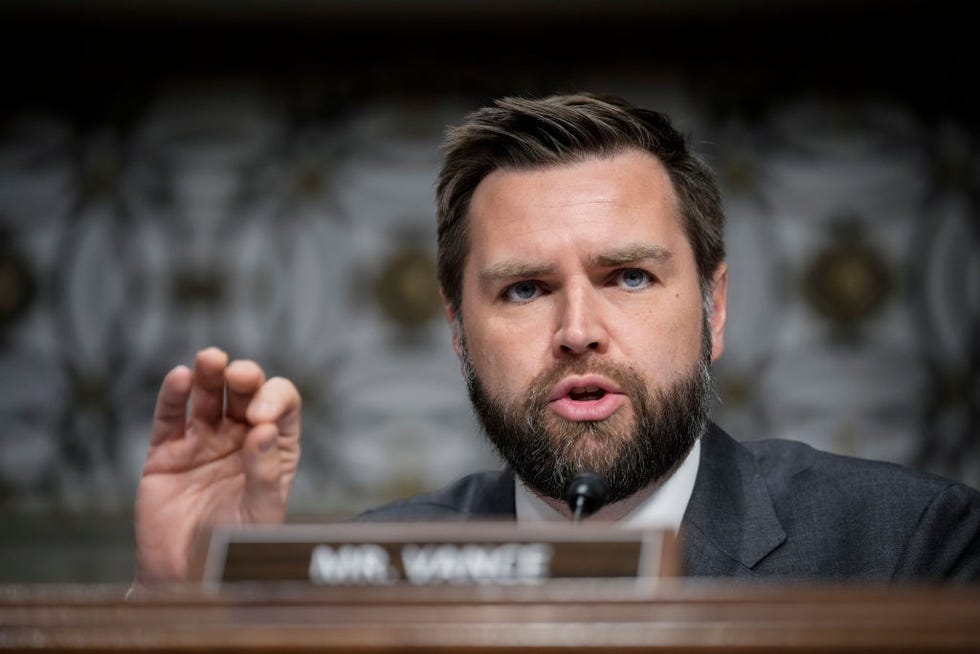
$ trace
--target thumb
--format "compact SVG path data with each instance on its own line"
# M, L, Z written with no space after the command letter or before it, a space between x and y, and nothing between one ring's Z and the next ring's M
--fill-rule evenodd
M248 434L244 443L245 493L243 500L243 508L247 522L262 523L278 523L283 521L285 516L284 500L280 493L281 486L280 482L281 466L277 444L278 432L276 425L265 423L252 428Z

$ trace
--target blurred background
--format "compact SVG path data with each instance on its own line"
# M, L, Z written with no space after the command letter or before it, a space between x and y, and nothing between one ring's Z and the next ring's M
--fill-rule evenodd
M438 486L474 469L499 466L472 421L435 286L433 190L441 131L495 96L581 90L613 93L669 114L719 174L726 194L731 277L727 351L718 367L717 421L739 439L793 438L839 453L896 461L980 487L980 219L980 105L976 93L975 12L948 3L739 0L470 0L196 0L6 1L0 11L3 97L0 122L0 582L128 581L132 568L131 506L146 449L156 388L166 371L210 343L294 379L304 395L304 459L290 507L294 519L341 518L391 498Z

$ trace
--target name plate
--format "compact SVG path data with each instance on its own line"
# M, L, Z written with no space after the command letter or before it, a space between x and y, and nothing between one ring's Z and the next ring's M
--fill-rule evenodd
M679 550L674 532L666 530L639 530L571 524L521 526L511 523L383 523L296 524L268 527L216 528L212 533L202 574L205 587L215 589L226 583L303 583L315 586L356 586L502 584L537 584L556 579L648 579L680 575Z

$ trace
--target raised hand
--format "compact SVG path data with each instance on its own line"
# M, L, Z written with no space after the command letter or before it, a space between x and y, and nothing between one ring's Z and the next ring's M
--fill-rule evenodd
M289 491L298 466L301 404L299 393L290 381L281 377L267 380L261 368L252 361L240 360L229 364L227 355L215 347L197 353L193 371L182 365L171 370L163 381L156 406L150 447L139 486L135 510L138 583L174 582L186 579L197 530L216 524L282 523Z

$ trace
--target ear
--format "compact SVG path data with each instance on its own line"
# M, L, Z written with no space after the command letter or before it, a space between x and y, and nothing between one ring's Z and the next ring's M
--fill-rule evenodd
M459 323L457 319L458 315L457 310L447 298L445 292L440 287L440 295L443 302L445 316L448 322L451 332L453 348L459 358L462 359L462 350L460 342L460 336L458 332Z
M727 291L728 279L726 262L721 262L713 275L711 292L712 296L712 311L709 321L712 339L712 362L720 358L724 350L724 337L727 309Z

